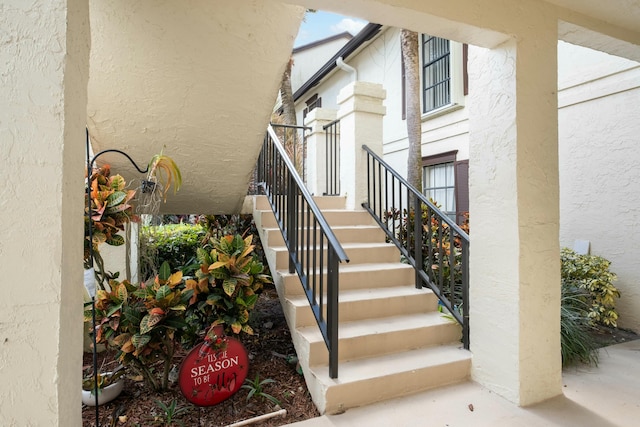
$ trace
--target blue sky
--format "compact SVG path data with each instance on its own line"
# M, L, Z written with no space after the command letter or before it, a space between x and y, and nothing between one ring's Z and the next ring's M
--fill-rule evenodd
M296 39L294 43L294 47L305 45L341 32L348 31L354 36L368 23L362 19L349 17L327 12L318 11L314 13L306 13L304 22L301 25Z

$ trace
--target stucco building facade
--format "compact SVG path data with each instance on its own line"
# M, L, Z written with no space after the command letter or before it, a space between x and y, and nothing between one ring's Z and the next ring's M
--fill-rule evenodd
M5 183L0 210L0 273L5 283L5 296L0 303L0 425L80 425L80 392L82 336L82 207L85 127L88 123L103 147L127 149L136 157L146 158L165 143L175 147L185 175L184 191L174 203L209 212L239 209L304 8L320 8L400 28L405 28L480 47L469 51L469 80L475 82L469 97L469 204L474 215L472 256L473 378L519 405L528 405L562 393L559 349L558 245L560 225L558 146L557 46L558 39L640 61L640 8L637 1L524 0L519 2L454 0L447 2L432 0L308 0L223 2L197 1L188 8L170 0L109 1L109 11L99 12L106 3L83 0L45 0L34 2L11 1L0 4L0 61L6 65L0 75L0 151L2 162L0 177ZM92 81L100 73L93 64L103 64L102 71L145 43L154 53L141 63L145 55L129 57L133 69L117 68L121 81L104 80L114 90L101 92L129 98L131 103L101 104L91 97L98 89ZM92 23L99 18L111 19L125 34L126 49L111 51L114 59L99 58L99 32L106 28ZM186 97L174 89L209 78L216 91L200 99L198 86ZM167 90L150 90L135 73L154 70L166 65L153 85ZM203 77L200 59L210 49L213 66ZM150 23L166 30L142 32L131 20ZM244 158L233 157L239 144L246 148ZM210 168L205 172L198 161L209 161ZM153 61L166 56L183 60ZM158 115L148 114L151 107L158 109ZM242 57L252 61L243 68ZM205 105L209 115L199 115Z

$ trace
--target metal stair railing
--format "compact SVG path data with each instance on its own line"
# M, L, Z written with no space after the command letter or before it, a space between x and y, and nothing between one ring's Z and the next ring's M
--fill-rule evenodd
M339 263L349 261L345 252L302 180L270 124L267 130L258 162L258 180L270 203L289 253L289 273L297 272L308 300L329 352L329 373L331 378L338 378L338 323Z
M325 195L340 195L340 168L339 164L340 142L340 120L335 120L323 126L325 133Z
M270 124L289 157L303 181L306 185L307 173L307 133L313 129L307 126L291 125L271 122Z
M469 236L451 219L370 149L363 145L367 155L367 200L362 205L373 217L392 242L398 247L408 263L414 267L416 287L421 289L424 283L436 294L441 303L462 326L464 348L469 349ZM416 221L416 212L421 212L421 220Z

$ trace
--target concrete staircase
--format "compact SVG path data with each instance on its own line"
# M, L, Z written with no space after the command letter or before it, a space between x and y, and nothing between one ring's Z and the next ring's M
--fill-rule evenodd
M409 265L400 263L400 254L393 244L385 243L384 234L366 211L344 211L344 199L339 197L317 197L316 201L350 259L350 263L340 265L339 320L339 376L335 380L329 377L328 352L297 275L288 273L288 253L266 197L257 195L254 200L254 217L291 333L294 345L312 398L321 413L335 414L351 408L469 379L472 354L462 348L460 326L444 317L437 309L437 297L428 289L415 289L414 272Z

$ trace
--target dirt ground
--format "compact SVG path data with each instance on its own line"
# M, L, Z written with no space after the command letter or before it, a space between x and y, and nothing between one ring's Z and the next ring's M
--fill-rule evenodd
M607 327L599 324L591 333L599 344L599 347L604 347L629 341L640 339L639 335L632 331L620 328Z
M266 399L256 398L247 399L249 390L242 389L229 399L214 406L202 408L194 405L185 400L176 382L165 393L156 393L145 387L142 382L126 377L124 391L117 399L100 407L100 425L117 427L156 426L172 425L189 427L196 426L218 427L225 426L282 409L286 409L286 416L280 416L253 424L262 427L275 427L316 417L320 415L311 400L302 375L296 371L295 353L288 328L275 289L270 286L261 294L255 309L252 324L256 332L255 336L245 336L242 340L250 359L248 379L253 379L258 375L260 380L271 379L275 381L265 385L263 391L277 399L282 405L277 405ZM592 332L602 347L640 338L636 333L622 329L599 327ZM83 427L95 426L95 408L82 405ZM156 402L161 402L169 406L174 400L180 413L169 425L167 415ZM106 357L104 368L108 371L110 353L100 353L100 365ZM187 352L181 351L176 356L174 362L178 367ZM91 354L84 354L85 369L91 366Z
M243 389L227 400L210 407L198 407L188 402L181 393L178 384L174 383L165 393L157 393L145 387L142 382L126 377L124 389L120 396L113 401L99 407L100 427L113 426L120 427L180 425L187 427L196 426L216 427L228 425L282 409L286 409L286 417L279 416L266 421L261 421L253 425L272 427L288 424L320 416L311 399L302 375L296 371L295 352L275 289L270 287L261 294L254 312L255 317L252 322L256 334L252 336L245 336L242 340L250 359L247 379L255 379L257 374L260 380L271 379L275 382L264 385L263 392L273 396L281 403L280 407L266 399L253 397L247 400L249 390ZM168 406L175 400L177 404L176 409L184 409L171 424L167 423L167 415L156 402L159 401ZM95 408L82 405L83 427L95 426ZM181 351L176 356L174 362L178 367L187 352ZM88 352L83 360L87 368L91 365L92 356ZM100 353L100 359L109 358L108 354ZM104 366L106 371L109 366L107 361Z

